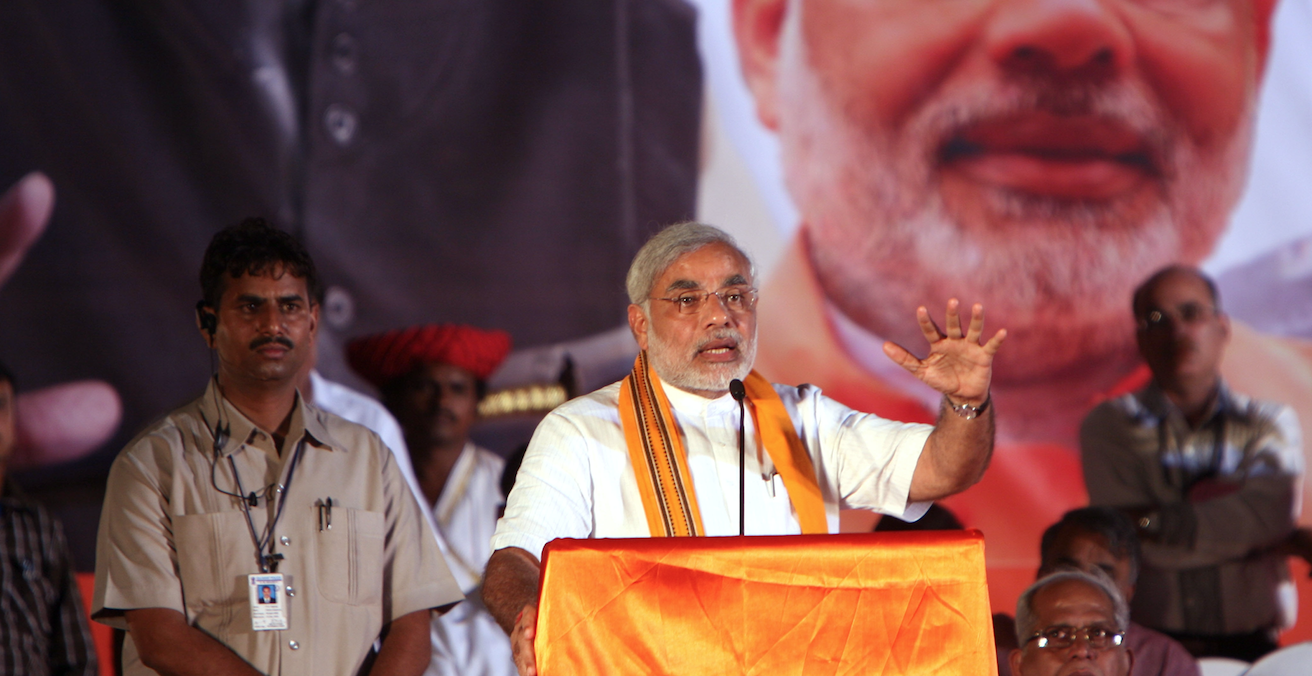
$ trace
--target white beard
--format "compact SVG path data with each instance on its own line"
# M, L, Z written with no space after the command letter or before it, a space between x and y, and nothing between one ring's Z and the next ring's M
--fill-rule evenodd
M687 391L702 392L723 392L728 390L730 380L745 379L752 369L756 351L756 335L745 336L735 329L721 329L710 334L684 354L679 354L679 348L664 341L654 330L648 333L648 355L654 369L663 382ZM731 338L737 341L741 359L735 362L721 363L698 363L695 356L708 341Z
M920 340L914 309L923 304L935 314L952 297L985 304L991 325L1009 329L1008 345L1000 354L996 381L1030 381L1095 358L1133 349L1131 291L1153 271L1174 262L1195 264L1210 252L1242 190L1251 135L1252 106L1248 106L1234 136L1217 149L1200 148L1143 84L1133 81L1055 91L1023 81L949 83L900 128L886 129L842 115L808 65L795 18L785 30L779 84L780 137L788 187L803 216L812 264L828 298L848 316L869 331L908 345ZM1097 115L1135 130L1159 160L1154 201L1109 200L1094 202L1048 198L998 188L967 213L957 213L939 191L938 154L954 131L978 121L1039 109Z

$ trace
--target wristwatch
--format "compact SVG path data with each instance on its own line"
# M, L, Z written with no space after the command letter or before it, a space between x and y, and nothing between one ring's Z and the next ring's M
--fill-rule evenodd
M986 396L984 402L977 406L962 404L957 404L945 395L944 398L949 407L959 416L964 419L969 420L976 418L987 409L991 401L991 394Z

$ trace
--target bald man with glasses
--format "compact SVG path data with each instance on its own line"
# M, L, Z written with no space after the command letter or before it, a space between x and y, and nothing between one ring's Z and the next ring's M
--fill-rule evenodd
M1016 676L1052 676L1077 673L1093 676L1128 676L1133 664L1133 654L1125 644L1125 631L1129 621L1128 607L1110 579L1103 575L1068 569L1041 578L1022 594L1017 605L1017 636L1020 647L1010 654L1011 672Z

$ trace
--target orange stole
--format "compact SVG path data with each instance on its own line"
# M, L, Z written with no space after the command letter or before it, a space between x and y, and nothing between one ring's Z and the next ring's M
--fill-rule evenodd
M647 353L643 351L637 356L632 373L621 382L619 400L621 423L651 536L702 536L704 532L687 458L677 423L659 377L650 366ZM824 534L828 532L825 506L811 459L798 437L782 400L765 378L752 370L744 383L748 403L755 413L754 422L757 432L783 480L803 534Z
M544 551L543 585L535 646L540 675L632 674L909 675L997 675L997 667L984 566L983 538L977 531L808 536L555 540Z

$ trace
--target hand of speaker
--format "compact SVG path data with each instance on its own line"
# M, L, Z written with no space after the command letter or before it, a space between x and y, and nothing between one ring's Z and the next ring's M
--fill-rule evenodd
M537 614L538 608L534 604L525 607L516 619L514 627L510 637L514 662L520 676L537 676L534 642L536 635Z
M83 456L99 447L115 432L121 418L121 404L118 394L110 384L102 381L87 380L58 384L21 393L16 398L16 444L10 464L15 469L69 461ZM0 289L17 268L28 250L44 230L54 205L54 186L45 175L35 172L26 176L0 196ZM0 355L23 386L21 355Z
M998 330L987 342L983 341L984 314L982 304L972 306L969 324L963 327L960 315L960 302L952 298L947 304L945 329L940 329L924 306L917 309L917 321L930 347L929 354L921 361L904 348L891 342L886 342L883 349L886 355L931 387L947 396L956 404L982 405L989 396L993 359L1007 335L1006 329Z

